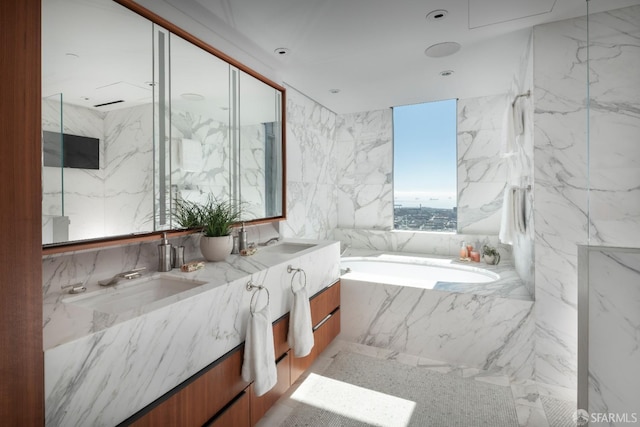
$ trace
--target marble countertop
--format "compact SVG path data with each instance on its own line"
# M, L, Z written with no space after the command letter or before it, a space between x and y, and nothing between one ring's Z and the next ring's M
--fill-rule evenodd
M460 265L466 268L486 270L499 275L499 279L488 283L448 283L440 282L432 289L443 291L462 293L469 293L477 295L532 301L533 299L517 273L511 260L503 260L497 265L489 265L483 262L471 262L461 261L450 256L398 252L380 251L365 249L358 249L348 248L341 257L375 257L384 260L393 260L399 257L408 258L417 263L425 263L447 265ZM350 275L346 274L341 277L348 279Z
M99 292L117 292L119 285L129 286L133 281L125 280L111 287L102 287L97 283L110 277L92 277L84 284L87 289L83 294L71 295L65 291L54 289L44 293L44 314L43 345L45 351L60 345L98 332L131 319L141 316L183 300L200 296L204 293L229 283L241 280L249 281L252 276L271 267L287 263L296 258L337 243L333 241L313 241L301 239L286 239L270 247L259 247L256 253L250 256L230 255L224 262L206 262L204 268L191 272L183 272L176 268L161 275L182 279L205 282L204 284L142 306L118 314L101 312L77 305L72 302L76 296L84 296ZM292 253L276 253L270 249L284 243L294 243L313 244L314 246ZM146 271L140 279L160 273L153 271Z

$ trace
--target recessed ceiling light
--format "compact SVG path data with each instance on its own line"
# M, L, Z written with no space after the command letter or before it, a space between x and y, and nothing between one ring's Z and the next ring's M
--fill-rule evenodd
M281 48L277 48L273 51L278 55L283 56L288 54L289 53L289 49L282 47Z
M180 95L182 99L192 101L199 101L204 99L204 96L200 94L194 93L184 93Z
M446 77L450 76L454 74L454 71L452 70L447 70L440 72L440 76Z
M79 55L74 53L65 53L65 56L72 58L79 58Z
M441 9L439 10L435 10L431 12L426 15L426 19L431 21L435 21L442 20L448 15L448 11L446 10Z
M333 94L337 94L340 93L340 89L330 89L329 92Z
M435 58L448 56L453 54L459 51L462 46L458 43L454 42L443 42L428 47L425 51L425 55Z

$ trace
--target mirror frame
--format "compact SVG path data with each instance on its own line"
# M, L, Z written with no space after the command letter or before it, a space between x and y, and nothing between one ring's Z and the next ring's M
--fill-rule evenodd
M233 66L281 92L281 113L282 121L281 125L282 165L282 216L243 221L247 224L252 225L275 222L286 220L286 88L273 81L208 44L141 5L132 0L111 0L158 25ZM197 233L195 229L171 229L149 232L135 233L108 237L42 245L42 255L48 255L81 250L85 250L147 242L160 239L163 233L167 233L168 237L177 237Z

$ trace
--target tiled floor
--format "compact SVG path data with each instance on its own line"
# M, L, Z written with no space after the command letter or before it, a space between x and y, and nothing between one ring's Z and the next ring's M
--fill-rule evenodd
M513 394L519 423L521 427L551 427L548 421L540 398L541 394L568 401L575 400L571 392L567 390L540 385L532 381L512 382L508 377L494 374L473 368L455 367L446 363L398 353L392 351L339 340L335 340L320 356L316 361L258 423L256 427L278 427L299 403L290 397L310 373L322 374L332 361L334 356L340 351L346 351L379 358L396 360L401 363L428 368L441 373L452 373L465 378L473 378L477 381L482 381L503 386L510 386Z

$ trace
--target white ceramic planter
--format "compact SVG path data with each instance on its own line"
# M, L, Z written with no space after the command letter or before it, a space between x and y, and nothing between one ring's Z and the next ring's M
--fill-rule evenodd
M202 254L207 261L224 261L231 253L233 246L233 239L231 235L226 235L228 236L212 237L201 236L200 241L200 247Z

